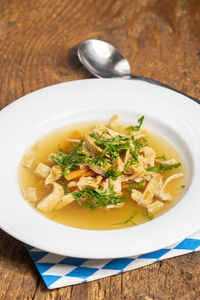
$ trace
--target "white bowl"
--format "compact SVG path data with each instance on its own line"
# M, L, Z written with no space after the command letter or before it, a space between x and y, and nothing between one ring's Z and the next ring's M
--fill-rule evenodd
M179 241L200 228L200 203L199 199L200 185L200 106L196 103L184 96L168 89L152 85L138 80L98 79L89 79L51 86L34 92L21 98L5 108L0 113L0 137L1 145L0 149L1 165L0 179L1 185L1 196L0 225L2 229L18 239L32 246L51 252L63 255L88 258L112 258L132 256L157 250ZM103 231L87 230L73 228L56 223L44 217L35 210L23 199L18 182L18 168L23 155L28 148L43 135L54 129L70 124L82 121L99 120L107 120L115 113L120 115L121 119L126 122L135 122L141 115L145 115L144 127L158 133L170 141L178 150L185 161L188 180L187 184L188 188L181 200L170 210L159 218L141 225L124 229Z

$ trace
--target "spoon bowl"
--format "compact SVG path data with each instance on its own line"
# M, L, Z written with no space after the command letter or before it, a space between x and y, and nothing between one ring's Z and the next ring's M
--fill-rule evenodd
M81 62L90 73L97 77L102 78L118 78L127 79L138 80L169 89L181 94L189 98L198 103L199 103L199 100L173 88L156 80L149 78L141 76L131 74L131 69L129 64L127 60L123 56L115 47L110 44L100 40L92 39L88 39L90 40L86 40L80 44L77 50L78 57Z
M91 73L97 77L110 78L120 78L118 77L130 78L131 72L130 66L128 62L116 48L109 44L103 41L92 39L85 41L79 45L77 52L79 58L82 63Z

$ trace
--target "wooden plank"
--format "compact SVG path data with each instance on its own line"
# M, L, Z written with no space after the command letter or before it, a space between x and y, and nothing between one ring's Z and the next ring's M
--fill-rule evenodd
M0 299L14 299L18 297L24 297L23 300L28 296L33 297L38 283L40 279L39 275L36 269L24 247L22 243L16 240L2 231L0 230L0 284Z

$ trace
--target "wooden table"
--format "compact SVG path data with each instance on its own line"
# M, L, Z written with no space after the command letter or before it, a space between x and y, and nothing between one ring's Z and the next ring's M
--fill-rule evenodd
M43 87L61 82L93 77L79 63L76 54L76 47L81 41L91 38L102 39L112 43L122 51L129 61L135 74L154 78L196 98L200 98L200 0L62 0L0 0L0 7L0 97L0 108L4 107L9 103L26 94ZM24 248L23 244L0 230L0 299L74 299L78 300L87 299L107 299L112 300L127 299L200 299L200 253L190 254L168 260L122 274L91 282L50 291L47 290L33 263Z

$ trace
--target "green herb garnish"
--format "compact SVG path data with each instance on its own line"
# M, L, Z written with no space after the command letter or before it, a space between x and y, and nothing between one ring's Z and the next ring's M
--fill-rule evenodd
M114 189L114 184L112 179L110 179L110 191L112 191L113 193Z
M141 180L140 182L133 184L128 184L128 186L127 190L124 195L126 196L124 197L129 197L131 192L131 190L132 188L137 189L143 190L143 184L145 181L146 180Z
M129 149L130 153L131 153L132 157L126 164L124 167L125 172L131 165L139 163L138 162L138 152L143 146L143 144L138 141L135 140L133 136L131 137L131 141L134 147L134 150L131 146Z
M135 225L136 225L132 220L138 213L138 211L133 212L130 217L131 218L129 218L123 222L125 223L123 224L126 224L130 222Z
M112 161L119 156L121 151L124 150L130 149L131 148L129 140L129 139L130 138L119 135L115 137L110 139L106 139L99 137L95 134L93 134L89 135L95 139L95 141L96 145L105 150L103 152L101 155L102 157L106 155L108 155Z
M124 171L126 171L131 165L139 163L137 162L139 161L135 161L132 157L126 164L124 167Z
M111 166L107 171L105 175L106 178L113 178L111 179L116 180L118 176L122 175L123 173L119 171L115 171L114 168L114 166Z
M83 141L80 141L78 145L74 148L72 145L72 151L70 152L63 151L60 149L55 157L55 155L51 156L54 163L54 164L59 165L63 168L62 169L63 175L66 175L69 170L74 170L78 168L78 166L77 165L82 162L87 158L87 155L83 152L82 151L82 145Z
M153 215L149 215L148 212L143 213L142 211L134 211L128 219L123 222L113 224L111 225L115 225L126 224L130 222L131 223L134 225L138 225L131 220L138 214L142 214L142 215L150 220L154 219L154 216Z
M181 188L185 188L185 185L181 185Z
M71 193L80 206L84 206L88 207L92 209L95 209L95 207L105 207L111 205L118 205L126 201L126 199L120 196L117 196L115 192L112 190L111 190L104 192L99 189L86 189L84 190ZM85 201L85 204L82 203L82 200Z
M141 138L144 143L147 143L148 142L147 139L146 139L143 137Z
M78 164L85 162L90 165L94 165L103 166L107 164L112 164L116 158L120 156L121 151L125 150L129 150L132 156L131 160L127 164L124 169L126 170L130 165L138 163L138 151L143 145L139 142L134 140L134 137L129 138L124 136L119 135L115 137L110 139L105 139L94 134L89 135L94 138L96 144L103 149L102 153L96 157L92 158L82 151L82 146L83 142L82 139L76 147L71 146L73 150L70 152L62 151L62 149L59 150L56 156L54 154L52 157L54 164L62 166L62 170L64 177L69 170L74 170L78 168ZM116 172L112 169L110 169L107 174L107 177L112 177L110 178L116 179L121 173Z
M86 161L89 165L92 165L103 166L109 163L111 163L111 161L107 158L101 156L101 154L96 157L91 158L87 158Z
M147 211L145 214L144 212L144 216L150 220L154 219L154 216L153 215L149 215Z
M157 166L153 167L150 167L146 169L148 171L157 172L161 171L170 170L174 168L177 168L182 165L181 164L180 162L174 165L167 165L161 164Z
M160 159L167 160L165 156L163 155L159 156L157 156L156 159Z
M138 120L138 124L134 126L132 126L132 125L126 128L127 130L132 131L139 131L143 122L144 118L144 116L143 116L139 119Z
M133 223L133 218L140 212L138 211L134 211L128 219L123 222L113 224L111 225L115 225L126 224L130 222L131 223L134 225L138 225L134 222Z
M141 180L140 182L133 184L128 184L128 188L127 191L130 192L132 188L137 189L143 189L143 184L145 180Z
M130 151L132 155L132 158L128 161L124 167L125 172L131 165L139 163L138 162L138 154L137 149L134 151Z
M126 164L124 170L128 169L130 165L138 163L138 152L141 148L144 145L137 141L136 142L133 136L130 138L124 136L118 135L113 138L109 139L105 139L101 137L99 137L95 134L91 134L90 136L95 139L95 141L96 145L103 149L103 153L102 153L97 157L102 158L104 158L104 156L107 156L107 162L113 163L112 162L118 157L119 157L122 150L129 150L132 156L131 160ZM110 160L108 158L109 156Z

